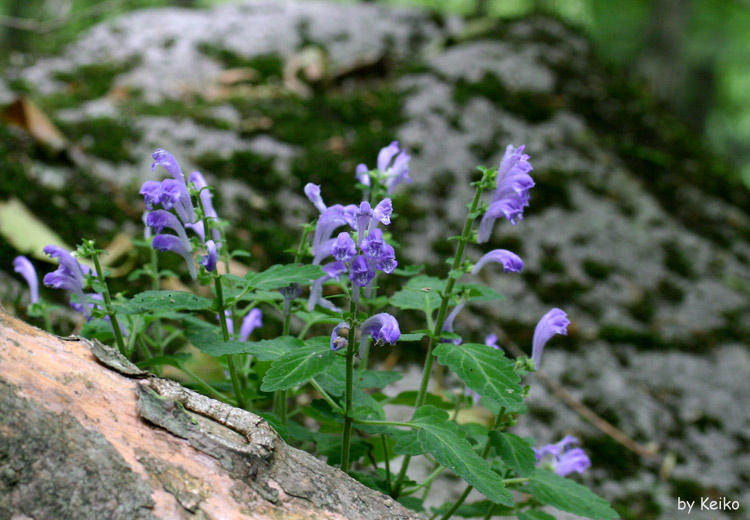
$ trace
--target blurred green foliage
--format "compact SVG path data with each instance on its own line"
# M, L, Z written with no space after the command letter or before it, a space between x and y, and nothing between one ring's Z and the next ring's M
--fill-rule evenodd
M369 3L417 6L445 13L455 13L481 20L515 17L540 12L556 16L581 29L588 35L602 58L646 79L656 96L668 103L713 149L728 159L741 173L746 183L750 186L750 0L373 0ZM32 56L59 52L65 45L75 40L80 32L97 23L135 9L166 6L201 8L239 0L0 0L0 66L9 63L22 64ZM337 0L342 3L354 3L368 0Z

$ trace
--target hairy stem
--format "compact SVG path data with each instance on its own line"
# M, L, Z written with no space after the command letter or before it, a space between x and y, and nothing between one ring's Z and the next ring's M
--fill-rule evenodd
M107 314L110 318L110 320L119 350L125 357L126 353L125 346L121 331L112 303L108 286L104 277L103 271L100 264L97 252L94 252L93 257L98 280L103 285L103 295ZM82 305L87 305L84 301Z

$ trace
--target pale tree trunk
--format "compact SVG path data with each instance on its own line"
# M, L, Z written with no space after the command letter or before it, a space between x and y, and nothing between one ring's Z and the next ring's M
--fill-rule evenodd
M110 348L78 338L60 338L41 331L0 311L0 519L190 519L415 519L422 518L386 496L372 490L308 454L286 445L260 417L201 396L173 382L143 374Z

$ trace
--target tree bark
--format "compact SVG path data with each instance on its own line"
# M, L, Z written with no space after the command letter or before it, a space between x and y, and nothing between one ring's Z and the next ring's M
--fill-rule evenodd
M386 496L365 487L332 466L288 445L258 416L199 395L173 382L142 372L109 347L81 338L61 338L46 333L0 311L0 519L177 519L188 518L213 519L343 519L415 519L422 518Z

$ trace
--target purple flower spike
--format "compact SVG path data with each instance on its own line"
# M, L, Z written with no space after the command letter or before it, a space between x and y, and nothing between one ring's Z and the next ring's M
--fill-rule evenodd
M387 343L392 344L396 342L400 337L400 331L398 322L393 316L387 313L380 313L370 317L363 323L361 328L360 351L361 356L366 343L368 334L375 341L375 345L379 346Z
M449 315L445 319L442 329L443 332L447 332L454 333L453 324L456 317L464 307L465 303L461 303L456 305ZM456 339L442 339L439 341L446 343L451 343L455 345L460 345L462 341L461 337Z
M169 174L173 176L175 180L185 183L184 176L178 163L174 157L168 152L162 149L157 149L152 155L155 162L152 165L152 171L154 171L156 167L160 165L164 167Z
M496 249L485 254L477 263L472 270L472 274L477 274L488 262L496 262L502 264L505 272L521 272L523 268L523 261L516 254L504 249Z
M356 167L355 174L355 178L361 183L369 188L371 186L371 182L370 177L368 173L369 170L365 164L361 163Z
M30 292L30 300L31 304L35 304L39 302L38 277L33 264L24 256L18 256L13 260L14 271L20 274L28 284Z
M254 307L244 318L240 330L239 337L240 341L247 341L252 333L257 328L262 327L262 312L258 309Z
M356 254L356 245L354 241L347 232L341 232L331 246L331 253L337 262L349 262Z
M218 259L218 253L216 245L212 239L206 242L207 255L203 256L200 261L200 264L203 265L208 272L215 272Z
M178 236L164 234L162 235L157 235L152 242L152 247L162 252L171 251L181 255L184 259L188 267L192 279L196 279L197 275L196 268L191 255L191 248L188 241L187 246Z
M321 195L321 190L319 185L309 183L304 186L304 193L308 198L315 206L321 213L321 214L326 211L327 207L323 201Z
M353 284L359 287L364 287L375 277L375 271L371 269L365 257L361 255L357 255L353 260L351 266L349 277L352 280Z
M44 276L43 282L46 286L58 289L64 289L72 292L76 294L81 303L85 303L85 295L83 291L85 283L83 269L76 259L66 249L53 245L48 245L42 250L48 255L53 258L57 258L59 263L58 269ZM83 309L87 316L90 316L90 310L87 306Z
M373 260L377 260L381 257L384 247L386 244L383 239L381 229L373 229L360 243L360 247L365 256Z
M582 473L591 466L591 461L584 451L580 448L572 448L571 446L580 444L576 437L567 436L557 443L546 445L534 450L537 460L537 466L548 466L557 474L564 477L574 472Z
M348 324L345 322L341 322L335 326L332 332L330 345L332 350L336 351L348 347L348 340L346 336L348 335ZM339 331L343 328L342 335L339 335Z
M492 196L488 210L482 218L477 242L482 243L489 240L495 220L503 216L514 225L523 218L523 210L529 203L529 190L534 186L534 182L529 173L533 168L528 161L529 156L523 153L524 145L516 148L509 144L498 169L496 188Z
M540 365L542 353L545 345L555 334L567 335L567 327L570 323L565 312L558 308L554 308L541 318L536 327L533 336L532 359L537 370Z
M398 265L398 263L395 259L395 252L392 246L386 243L385 242L382 248L381 254L377 263L377 268L387 274L391 274L395 269Z

